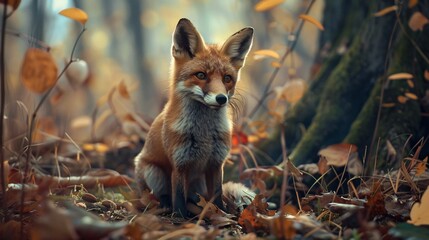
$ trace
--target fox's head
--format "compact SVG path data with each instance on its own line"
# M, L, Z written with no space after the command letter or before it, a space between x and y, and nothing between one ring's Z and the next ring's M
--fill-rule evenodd
M193 99L202 103L211 108L220 108L227 105L230 99L234 94L236 84L239 78L239 72L252 45L253 33L253 28L249 27L243 29L237 32L228 38L223 45L206 45L200 34L189 20L184 18L180 19L173 34L172 52L173 80L173 91L183 96L189 96Z

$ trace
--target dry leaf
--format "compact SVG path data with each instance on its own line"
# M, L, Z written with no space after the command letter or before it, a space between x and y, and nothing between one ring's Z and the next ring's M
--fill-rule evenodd
M418 99L417 95L413 94L415 93L406 92L405 95L406 97L413 100L417 100Z
M311 23L317 27L319 29L323 31L324 29L323 25L317 20L311 16L310 15L302 14L298 17L305 21L307 21Z
M260 59L267 57L276 58L274 59L279 59L280 57L278 53L272 50L268 49L263 49L261 50L255 51L253 54L255 60Z
M7 0L7 5L11 7L12 8L12 12L16 10L18 7L21 1L22 0ZM1 5L2 4L5 4L6 0L0 0ZM7 14L8 16L11 12L7 12Z
M255 5L254 9L259 12L268 10L273 8L279 5L285 1L283 0L261 0Z
M338 167L345 166L347 163L349 159L353 154L357 152L357 146L352 144L342 143L338 144L334 144L327 147L319 151L319 155L326 158L328 166L329 165L336 166Z
M78 8L67 8L69 9L65 9L59 12L59 14L76 21L82 24L84 26L88 19L88 16L86 12Z
M408 24L411 30L412 29L414 31L421 30L419 31L423 31L424 26L429 23L429 20L420 12L415 12L410 18Z
M425 172L427 168L426 166L428 161L428 157L427 157L422 161L417 163L416 168L416 176L420 176Z
M299 101L303 96L307 89L307 83L302 79L297 79L290 81L288 81L282 88L280 93L278 97L281 99L285 100L288 102L293 104Z
M325 157L321 156L319 159L317 166L318 166L318 172L322 175L328 171L329 170L327 159Z
M415 203L412 208L410 213L410 217L412 219L407 222L417 226L424 225L429 225L429 213L428 215L429 209L429 187L428 187L423 194L420 203Z
M29 48L26 52L21 70L21 76L25 87L32 91L37 93L41 93L49 89L54 86L57 80L57 67L53 58L49 53L40 49L34 48Z
M407 102L408 100L408 98L404 96L398 96L397 99L399 103L403 104Z
M412 79L413 77L413 75L409 73L395 73L397 74L393 74L388 77L388 80L395 80L408 79Z
M397 155L397 151L396 150L390 141L391 140L386 140L386 145L387 151L389 156L395 156Z
M129 99L131 98L128 90L126 85L125 85L124 81L120 81L120 83L118 85L117 89L121 97L122 96L124 98Z
M414 83L410 78L409 80L408 78L407 83L410 88L414 88L415 87Z
M408 8L412 8L418 4L418 0L409 0L408 3Z
M395 5L388 7L381 10L375 13L374 14L375 17L378 17L383 16L389 13L397 10L397 6Z
M396 106L395 105L395 103L384 103L383 102L382 107L389 108Z

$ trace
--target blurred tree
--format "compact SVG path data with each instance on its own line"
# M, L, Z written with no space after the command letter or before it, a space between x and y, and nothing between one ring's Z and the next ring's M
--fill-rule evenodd
M422 137L428 137L428 115L422 114L420 99L427 99L428 81L424 79L424 73L429 67L427 57L429 53L429 47L426 41L429 37L429 24L425 24L420 30L415 31L408 27L411 16L420 11L424 16L429 17L429 0L413 1L418 3L409 7L407 1L396 1L396 11L379 11L392 6L393 1L367 1L353 0L349 1L333 0L325 2L323 26L327 29L322 33L319 42L319 51L313 68L314 70L310 86L306 94L285 116L284 123L287 147L291 152L290 157L296 165L318 161L317 154L320 149L329 145L341 142L356 144L363 155L369 146L369 153L366 157L367 169L374 167L374 159L378 159L377 170L398 167L401 160ZM281 157L280 129L268 140L259 147L274 159ZM393 74L402 72L411 73L414 77L410 80L389 81L388 77ZM391 144L395 150L404 149L393 156L388 149ZM301 130L302 126L306 128L305 133ZM375 16L376 11L382 16Z

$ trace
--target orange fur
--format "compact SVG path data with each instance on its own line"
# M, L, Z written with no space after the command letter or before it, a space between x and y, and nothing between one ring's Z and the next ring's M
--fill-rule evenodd
M154 120L141 153L135 158L136 177L141 189L151 189L164 207L173 207L174 211L186 216L186 203L191 195L198 193L209 199L214 199L215 204L223 209L222 197L223 163L230 150L232 124L230 111L228 103L234 92L235 86L239 77L239 71L251 46L253 34L253 28L245 28L230 37L222 46L214 45L206 45L198 32L189 20L181 18L173 35L171 84L169 96L169 100L160 115Z

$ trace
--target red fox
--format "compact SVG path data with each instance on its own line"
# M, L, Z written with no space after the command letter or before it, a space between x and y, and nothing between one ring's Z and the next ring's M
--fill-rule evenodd
M171 73L170 79L171 83L168 102L161 113L155 119L148 134L144 147L140 153L135 159L135 173L140 189L150 189L159 200L161 206L169 208L185 217L187 216L186 204L191 194L199 193L207 199L214 199L214 204L223 209L222 195L223 163L230 150L232 129L231 110L228 104L234 93L240 70L251 47L253 39L253 28L247 27L230 36L222 46L214 45L206 45L200 34L188 19L180 19L173 34Z

